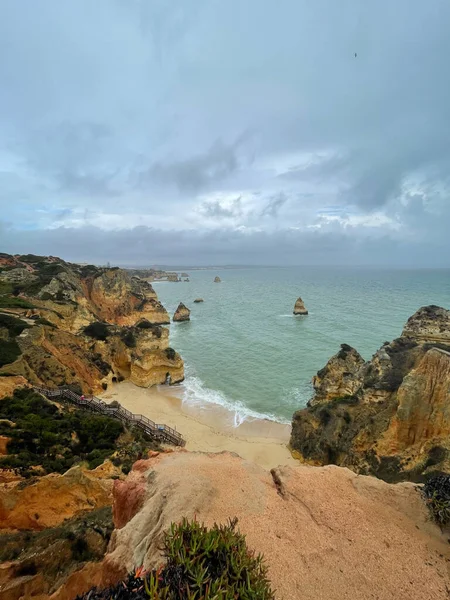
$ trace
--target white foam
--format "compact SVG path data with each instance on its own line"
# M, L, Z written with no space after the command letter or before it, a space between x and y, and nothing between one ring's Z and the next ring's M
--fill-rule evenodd
M207 404L215 404L224 407L233 415L234 427L237 427L246 421L251 420L260 420L265 419L288 425L289 421L267 413L261 413L245 407L243 403L239 401L231 401L221 392L207 388L198 377L192 375L188 375L183 383L183 401L196 406Z

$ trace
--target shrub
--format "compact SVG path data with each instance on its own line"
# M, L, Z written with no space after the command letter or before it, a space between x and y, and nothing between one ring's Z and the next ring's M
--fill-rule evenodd
M6 341L2 340L0 344L0 367L14 362L21 354L20 348L15 340L10 341Z
M3 327L7 329L10 337L15 337L19 335L24 329L32 327L20 319L13 316L4 314L0 314L0 327Z
M176 356L176 353L174 349L170 347L165 350L166 355L169 360L174 360Z
M94 322L84 328L84 334L88 336L98 340L105 341L109 335L109 328L107 324L103 322Z
M121 339L126 346L130 348L132 348L136 347L136 340L132 330L128 329L129 330L124 330L121 334Z
M442 528L450 523L450 475L445 474L431 477L425 484L422 491L423 495L431 513L432 517L438 525Z
M211 600L215 599L226 600L244 599L253 600L273 600L274 596L267 575L267 569L260 554L256 556L247 548L245 537L236 530L237 519L231 520L228 525L220 526L216 524L209 530L203 525L183 519L180 524L172 524L164 539L165 566L148 574L139 569L129 575L128 579L112 589L100 591L92 590L81 598L93 600L116 598L146 598L164 600Z
M28 301L18 297L8 296L0 296L0 308L34 308L34 305Z

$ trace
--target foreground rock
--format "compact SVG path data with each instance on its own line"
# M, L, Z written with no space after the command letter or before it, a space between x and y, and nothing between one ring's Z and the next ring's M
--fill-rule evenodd
M198 298L194 300L194 303L200 303L204 302L204 299L202 298Z
M299 297L296 302L294 308L293 314L296 315L306 315L308 314L308 310L307 310L301 297Z
M184 304L180 302L174 314L173 319L174 322L178 322L189 321L190 319L190 311Z
M341 349L313 379L315 394L308 407L295 413L293 419L291 445L305 461L315 464L337 464L365 474L374 474L388 481L410 480L421 481L431 473L450 470L450 311L434 306L420 308L408 321L401 337L383 345L369 361L365 362L356 350L344 344Z
M215 284L216 283L220 283L221 281L220 277L218 276L217 275L214 279Z
M136 463L126 481L114 483L114 520L116 526L104 564L103 583L116 581L136 566L157 567L161 564L160 548L163 531L184 517L195 518L209 525L237 516L239 529L246 534L249 547L263 553L269 567L269 575L278 598L284 600L375 598L379 600L423 600L447 598L450 583L447 565L449 547L445 536L431 523L420 495L413 484L390 485L376 479L358 476L348 470L332 466L321 468L302 466L295 468L280 467L271 473L230 453L212 454L177 452Z

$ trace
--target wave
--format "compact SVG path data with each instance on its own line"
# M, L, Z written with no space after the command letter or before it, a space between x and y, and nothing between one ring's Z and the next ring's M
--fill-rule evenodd
M274 415L270 413L264 413L253 410L247 407L240 401L234 401L229 399L221 392L207 388L199 378L193 375L188 375L183 383L183 401L193 405L215 404L223 407L229 411L233 416L234 427L237 427L246 421L253 420L268 420L289 425L290 421Z

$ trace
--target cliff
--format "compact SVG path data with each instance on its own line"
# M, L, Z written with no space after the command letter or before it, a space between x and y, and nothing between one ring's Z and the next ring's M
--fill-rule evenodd
M169 348L168 329L160 326L170 322L169 316L149 283L116 268L111 269L74 265L54 257L18 256L0 255L0 336L7 340L7 352L0 353L0 375L21 375L33 383L53 386L79 384L84 392L97 392L113 381L128 378L137 385L146 386L164 383L168 377L173 384L184 379L183 362L178 354Z
M344 344L341 349L313 379L315 394L307 408L297 412L293 415L291 446L304 461L314 464L334 464L346 466L360 473L376 475L388 481L408 480L421 481L431 473L450 470L450 311L434 306L420 308L409 320L400 337L382 346L369 361L365 362L356 350Z
M296 301L293 312L294 315L306 315L308 314L308 310L307 310L301 297L299 297Z
M263 553L269 568L268 576L279 600L370 598L408 600L412 597L418 600L446 599L450 582L446 561L450 556L447 540L429 520L426 508L415 486L409 483L393 485L368 477L360 477L348 470L332 466L321 468L302 467L280 467L271 473L230 453L205 454L180 451L137 462L125 481L117 481L114 486L113 516L115 527L103 566L103 584L115 582L137 567L156 568L161 564L161 543L163 532L186 516L212 527L214 522L226 523L228 518L237 517L239 530L245 534L249 548Z

